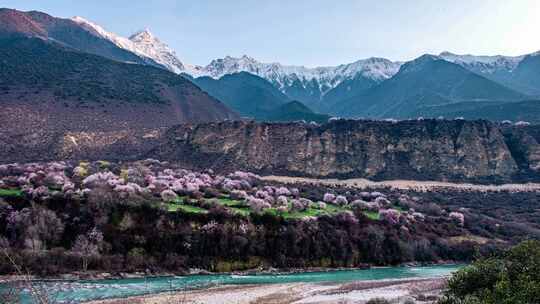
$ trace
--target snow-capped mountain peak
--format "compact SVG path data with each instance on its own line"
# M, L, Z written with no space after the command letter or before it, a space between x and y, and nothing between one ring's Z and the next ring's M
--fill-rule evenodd
M415 72L419 70L422 70L426 65L438 60L444 60L440 57L435 55L429 54L425 54L408 62L407 62L402 65L400 69L400 73L410 73Z
M491 74L501 70L509 71L513 71L525 56L504 56L500 55L488 56L479 56L467 54L461 55L445 51L438 55L439 57L447 61L455 63L477 72Z
M371 57L366 59L356 61L350 64L341 65L336 68L336 72L344 74L350 77L355 77L358 73L367 78L375 80L380 81L390 78L397 73L399 69L402 64L401 62L394 62L384 58Z
M151 32L148 28L146 28L142 30L135 33L129 37L129 40L134 41L159 41Z
M147 29L145 29L134 34L128 39L107 31L99 25L78 16L71 19L71 20L77 23L99 37L106 39L110 41L119 47L132 52L142 57L148 58L172 71L176 73L180 73L187 69L185 65L178 59L175 52L165 44L158 39Z
M120 47L143 57L148 58L176 73L186 73L195 77L204 76L215 78L220 78L225 75L243 72L252 73L269 81L283 91L291 85L300 83L303 87L312 87L314 83L319 87L320 93L324 94L344 81L360 75L378 82L391 77L400 69L401 63L381 58L370 58L333 67L320 67L310 68L302 66L290 66L277 63L262 63L247 55L238 57L227 56L223 58L213 60L206 66L198 66L181 63L175 52L164 43L159 40L149 29L145 29L125 38L110 32L98 25L81 17L74 17L71 19L98 36L108 40Z
M379 81L392 77L399 69L401 63L392 61L382 58L370 58L347 64L331 67L320 67L310 68L302 66L293 66L283 65L279 63L262 63L244 54L242 57L237 58L229 56L219 59L213 60L210 64L198 71L198 76L206 75L215 78L219 78L225 75L243 72L248 72L268 80L282 90L294 83L300 83L304 86L311 84L315 81L323 94L335 87L345 80L351 79L360 75L367 78Z
M122 37L111 32L106 31L105 29L98 25L79 16L76 16L70 19L77 23L84 28L89 31L100 37L108 40L120 47L141 55L137 53L137 51L129 39Z
M178 73L183 72L186 68L182 62L178 58L174 50L172 50L169 46L162 42L156 37L147 29L138 32L129 37L129 40L133 42L137 49L148 57L163 65L173 72Z
M262 67L262 65L254 59L246 55L241 56L243 57L238 58L227 56L223 58L217 59L212 60L209 64L200 71L203 74L215 78L219 78L225 75L230 74L241 72L248 72L256 74L260 76L258 72Z

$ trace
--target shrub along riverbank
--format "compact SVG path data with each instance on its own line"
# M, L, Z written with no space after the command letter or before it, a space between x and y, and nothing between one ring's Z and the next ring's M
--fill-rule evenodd
M449 281L446 297L438 303L442 304L484 304L509 303L531 304L540 303L540 241L527 241L522 243L501 255L481 259L457 272Z

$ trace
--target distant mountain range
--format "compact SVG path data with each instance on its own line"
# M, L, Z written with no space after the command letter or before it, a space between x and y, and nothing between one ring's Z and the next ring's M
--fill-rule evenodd
M340 101L333 105L339 115L348 116L357 116L381 118L389 117L400 118L406 118L415 117L415 112L422 108L449 104L460 101L479 101L502 102L510 100L522 100L525 95L494 82L478 74L472 72L460 66L430 55L426 55L402 65L398 73L388 80L370 88L351 98Z
M283 94L289 100L299 101L317 111L347 117L384 117L406 118L419 114L441 113L440 109L449 108L451 104L475 103L479 107L483 107L486 101L502 104L527 99L529 103L534 103L534 99L540 95L540 52L521 56L485 56L461 55L445 52L438 55L424 55L410 62L396 62L382 58L370 58L333 67L308 68L300 66L288 66L277 63L261 63L246 55L236 58L228 56L211 61L207 66L199 66L182 63L174 52L160 42L155 44L160 51L145 52L147 57L167 67L174 72L189 74L197 85L246 116L257 117L254 109L276 108L284 102ZM241 73L251 73L269 82L272 86L258 84L256 89L244 82L246 75ZM93 24L96 31L107 33L103 37L118 37ZM475 107L469 106L470 115L483 117L474 113ZM221 85L234 82L232 88L224 89ZM159 41L146 32L149 41ZM122 44L117 44L120 48L133 49ZM510 115L508 119L517 119L516 115ZM275 93L275 89L279 90L282 94ZM120 39L112 38L113 42ZM243 82L245 87L238 85Z
M246 55L236 58L228 56L221 59L215 59L205 66L198 66L183 62L173 50L146 29L126 38L107 31L98 25L79 17L68 19L55 18L41 12L23 12L7 9L0 9L0 39L15 36L36 37L57 43L80 51L105 57L113 60L157 67L182 75L244 117L263 119L271 112L277 113L286 109L299 111L292 113L281 113L285 117L307 118L298 114L307 113L296 106L282 108L292 101L298 102L317 112L344 117L389 118L411 118L437 115L449 117L459 114L466 117L515 120L525 117L536 118L531 122L540 122L540 112L536 112L536 99L540 97L540 52L519 56L487 56L459 55L447 52L436 55L423 55L409 62L396 62L382 58L370 58L339 66L310 68L299 66L289 66L278 63L262 63ZM497 109L511 109L515 102L516 109L527 109L534 112L525 114L518 111L507 111L499 113Z
M298 100L316 111L346 117L399 118L410 118L420 112L427 113L423 108L454 103L489 101L500 104L528 99L533 100L540 95L540 53L517 57L454 55L446 52L440 55L424 55L409 62L392 62L386 59L372 58L341 66L311 69L259 63L249 57L235 58L228 57L214 61L209 65L189 75L196 76L206 74L205 78L220 79L225 76L230 79L243 71L260 77L266 80L291 100ZM215 96L213 90L195 81L202 88ZM277 98L274 103L279 104L282 98ZM507 119L517 119L514 115Z

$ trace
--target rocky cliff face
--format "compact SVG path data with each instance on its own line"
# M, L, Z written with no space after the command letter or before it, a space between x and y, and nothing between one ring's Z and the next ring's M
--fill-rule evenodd
M501 180L510 179L520 170L505 142L505 138L498 127L486 121L428 121L378 122L338 121L321 126L301 124L260 124L248 122L232 122L198 125L184 125L173 128L167 134L167 142L153 152L161 158L199 164L208 167L226 167L230 169L242 168L268 174L306 175L320 177L363 177L375 179L424 179L447 180Z
M534 127L512 128L504 127L485 121L443 121L435 120L391 122L371 121L352 121L340 120L320 126L296 123L278 124L247 122L228 122L180 125L170 128L97 132L83 131L64 133L25 135L18 139L0 136L0 162L29 161L59 159L104 159L119 160L147 158L151 157L180 163L188 167L225 171L241 169L265 174L319 177L363 177L377 180L384 179L439 180L483 182L540 181L540 128Z
M528 174L540 173L540 126L526 126L524 127L515 127L511 128L503 126L502 131L505 136L505 140L520 170L520 174L524 179Z

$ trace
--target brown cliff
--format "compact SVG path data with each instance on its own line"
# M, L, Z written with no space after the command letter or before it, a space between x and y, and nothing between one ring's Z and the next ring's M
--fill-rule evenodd
M319 126L299 123L280 123L227 122L196 124L185 124L171 127L138 129L140 130L48 132L19 135L19 137L0 136L0 159L4 162L64 159L92 159L129 160L151 157L180 163L188 167L226 171L241 169L266 174L318 177L363 177L376 180L395 179L486 182L540 181L540 132L538 127L504 127L487 121L435 120L391 122L371 121L351 121L341 120Z
M337 121L321 126L302 124L260 124L249 122L231 122L195 125L182 125L169 130L166 142L153 152L157 157L208 167L235 169L241 168L263 173L313 176L318 177L363 177L375 179L397 179L472 180L508 180L518 173L518 167L505 142L505 138L497 126L487 121L446 121L426 120L422 121L385 122L367 121Z

